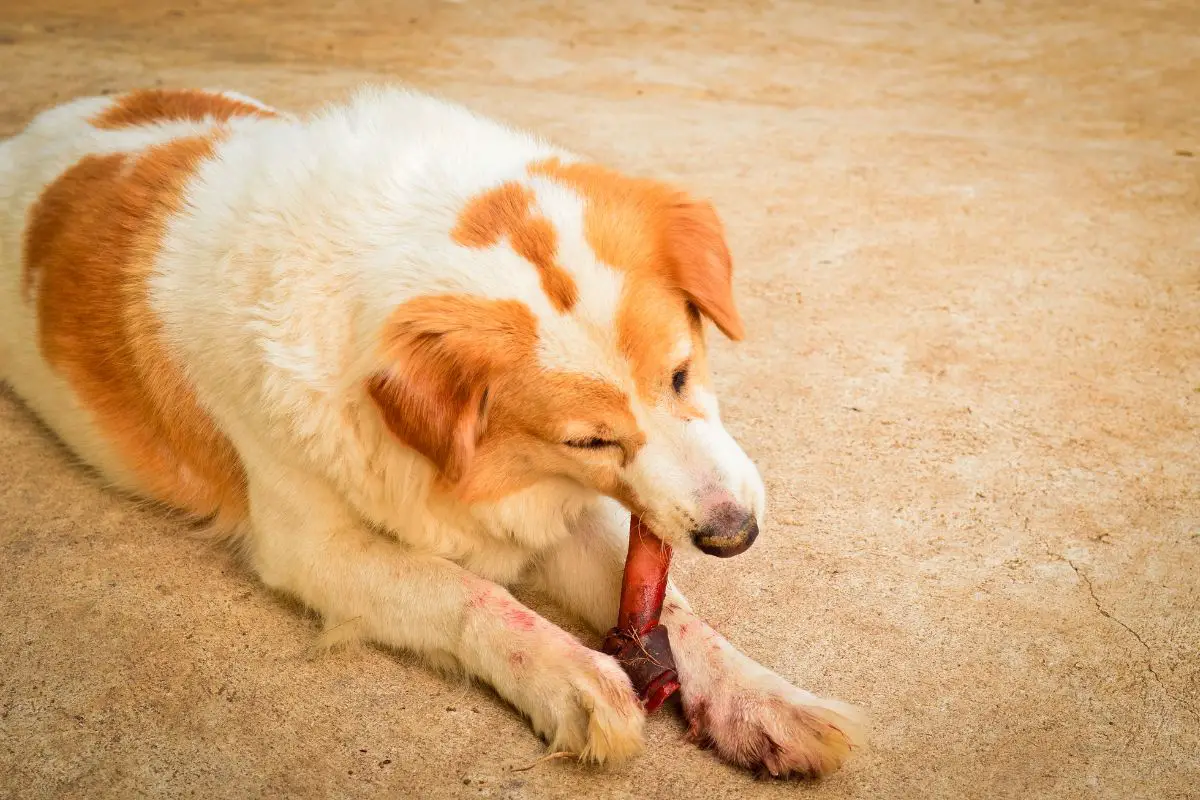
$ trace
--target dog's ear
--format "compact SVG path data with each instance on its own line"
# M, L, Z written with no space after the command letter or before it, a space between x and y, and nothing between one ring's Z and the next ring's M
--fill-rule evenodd
M419 298L399 306L386 323L381 342L386 365L368 379L367 388L387 427L401 442L429 459L447 481L457 482L465 475L485 428L490 389L497 376L531 355L536 344L536 322L531 312L522 303L451 295Z
M434 348L420 347L398 360L397 364L372 376L368 383L368 391L380 411L386 425L401 442L429 459L449 482L458 482L468 467L483 429L484 404L487 394L486 376L466 365L460 365L433 352Z
M744 336L744 325L734 301L732 286L732 258L726 242L723 226L710 202L679 198L668 209L664 236L666 253L673 279L702 313L709 317L726 336L733 340L741 340Z

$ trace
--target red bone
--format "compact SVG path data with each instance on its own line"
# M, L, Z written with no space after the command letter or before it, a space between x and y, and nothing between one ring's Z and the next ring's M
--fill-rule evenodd
M666 628L659 621L664 600L672 549L652 533L637 515L632 515L630 526L629 547L625 565L617 626L607 634L602 651L615 657L629 676L647 713L654 711L680 687Z

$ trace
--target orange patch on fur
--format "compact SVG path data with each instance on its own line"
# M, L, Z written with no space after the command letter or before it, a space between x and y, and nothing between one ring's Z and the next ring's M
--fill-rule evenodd
M740 339L745 332L732 295L732 263L719 219L709 203L693 201L677 190L656 181L630 177L591 163L564 163L556 158L529 165L530 174L545 176L577 192L585 200L584 229L589 245L601 261L621 270L628 276L616 316L620 346L632 367L639 394L647 400L662 396L676 365L665 362L666 351L688 335L693 341L692 382L707 380L702 331L695 323L689 304L703 312L733 339ZM685 399L676 403L681 416L702 416L700 410Z
M681 291L731 339L741 340L745 329L732 296L732 259L725 241L724 229L711 203L691 200L683 193L660 182L627 176L591 163L562 163L558 157L528 165L530 174L544 176L576 191L585 201L585 235L598 258L614 267L653 276L670 287Z
M475 501L503 497L550 475L573 474L580 480L594 486L616 487L619 462L631 458L645 441L631 413L628 398L612 385L586 376L545 369L537 361L537 319L523 302L456 295L418 297L396 307L381 336L385 366L368 381L367 389L388 428L407 446L428 458L460 496ZM585 426L621 442L620 452L583 467L565 453L562 442L568 423Z
M246 506L244 472L234 449L197 401L183 373L162 339L161 324L149 306L149 281L168 218L178 211L185 186L201 162L213 153L213 141L200 137L177 139L133 155L120 153L85 157L46 188L31 211L23 245L27 282L34 273L41 275L37 299L40 346L47 361L64 376L151 498L198 516L217 515L219 522L230 523L244 515Z
M668 360L677 343L690 338L692 345L689 361L689 386L706 385L709 377L706 363L703 330L698 314L685 305L681 308L678 297L663 285L655 282L641 282L629 286L624 293L617 314L618 343L630 366L639 395L650 402L668 396L678 418L689 419L705 417L703 411L688 399L687 393L682 397L674 396L671 384L674 371L682 364Z
M507 236L514 251L537 268L543 290L557 310L564 313L570 310L578 300L578 289L572 277L556 262L557 232L548 220L532 211L534 193L527 187L515 182L508 182L472 198L461 212L451 235L458 244L474 248L491 247Z
M367 387L378 406L388 427L401 441L433 462L448 481L459 481L473 456L478 438L484 433L486 393L500 372L532 357L537 343L536 319L525 305L517 301L444 295L420 297L398 306L387 323L382 339L383 352L394 366L372 377Z
M500 376L493 385L495 400L489 413L487 431L478 444L476 460L464 478L461 493L473 500L493 500L523 489L548 476L567 475L609 496L633 502L633 495L620 479L620 467L632 460L646 441L633 416L628 397L615 386L602 380L578 374L543 369L531 358ZM562 443L566 422L581 423L602 436L619 442L619 448L594 458L592 463L582 464L566 452Z
M564 163L556 158L529 164L529 174L547 178L563 185L579 194L584 200L584 229L589 244L600 260L614 267L625 270L652 270L663 266L659 231L664 210L677 194L665 185L654 181L629 177L595 164L587 163Z
M167 122L226 122L236 117L274 118L278 116L276 112L251 103L217 93L191 89L147 89L137 90L116 98L114 104L91 119L91 125L104 130Z

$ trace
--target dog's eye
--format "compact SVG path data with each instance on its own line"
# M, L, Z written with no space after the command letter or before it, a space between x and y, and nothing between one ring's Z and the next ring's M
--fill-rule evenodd
M672 376L672 388L677 395L682 395L686 389L689 375L689 364L685 363L677 368Z
M619 443L614 440L610 440L597 437L593 437L585 439L569 440L563 443L570 447L580 449L601 449L609 447L619 447Z

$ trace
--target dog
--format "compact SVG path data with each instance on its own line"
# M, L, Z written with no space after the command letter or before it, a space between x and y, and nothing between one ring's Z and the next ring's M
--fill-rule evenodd
M107 484L201 520L232 540L261 581L314 609L329 629L414 653L487 682L553 747L594 763L625 761L641 749L644 713L622 668L516 601L508 588L531 585L601 633L615 624L631 511L681 554L735 555L750 546L763 521L765 488L753 463L723 428L705 359L704 320L735 341L745 332L733 295L731 254L713 205L656 180L626 176L439 98L392 87L367 87L344 102L298 117L232 91L155 89L73 101L44 112L0 147L0 378ZM672 584L663 609L691 736L734 764L775 775L819 776L837 769L862 739L855 708L802 690L742 654L703 620Z

